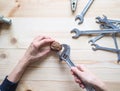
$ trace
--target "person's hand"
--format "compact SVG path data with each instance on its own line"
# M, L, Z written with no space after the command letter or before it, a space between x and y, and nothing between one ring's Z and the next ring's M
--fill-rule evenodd
M19 81L21 78L26 69L29 64L40 60L40 59L48 53L49 53L50 49L50 43L54 41L54 40L49 37L43 36L39 36L35 38L27 50L24 56L23 57L18 63L11 73L9 74L7 79L10 81L15 83Z
M80 65L76 67L72 67L71 70L74 77L76 83L78 83L80 87L84 89L85 87L84 83L86 83L92 86L97 90L95 91L106 91L106 88L103 82L100 80L94 75L83 65Z
M22 57L22 61L26 62L28 64L32 63L41 59L41 57L45 56L46 54L50 52L50 43L54 41L54 40L49 37L43 36L39 36L35 38L27 50L23 58Z

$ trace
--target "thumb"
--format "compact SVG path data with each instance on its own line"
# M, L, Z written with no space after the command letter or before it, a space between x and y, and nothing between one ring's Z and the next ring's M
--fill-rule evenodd
M72 67L71 70L73 73L80 77L81 77L82 73L77 67Z

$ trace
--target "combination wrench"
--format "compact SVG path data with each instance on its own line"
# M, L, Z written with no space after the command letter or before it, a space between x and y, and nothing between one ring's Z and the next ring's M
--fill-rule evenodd
M101 30L103 31L99 30L88 30L84 31L86 30L82 31L79 30L75 28L72 30L71 29L71 33L75 33L75 35L71 37L73 38L77 38L82 35L96 34L107 34L120 33L120 29L110 30L112 29Z
M60 60L63 61L65 61L71 69L72 66L73 67L75 67L75 65L70 59L70 46L66 44L62 44L63 50L62 52L57 52L58 55ZM90 85L84 82L82 83L85 85L86 91L95 91L95 89ZM79 76L77 75L75 76L79 78Z
M107 17L105 16L104 15L104 19L102 19L99 17L97 17L98 21L97 23L104 23L103 26L105 24L104 28L105 26L106 28L106 26L111 28L114 29L120 29L112 23L108 21ZM116 38L116 33L113 33L112 36L116 49L117 50L119 50ZM118 60L118 64L120 61L120 51L117 52ZM104 47L103 49L105 49ZM99 49L100 49L100 48L99 47Z
M92 4L94 0L89 0L87 4L81 13L82 14L77 15L75 19L75 21L79 20L78 24L82 24L84 20L84 17L86 13Z
M101 24L100 26L101 29L112 29L115 28L113 29L117 28L119 29L119 27L115 24L114 23L118 22L119 24L120 21L115 20L111 20L107 19L107 17L105 15L103 19L99 17L97 17L95 18L99 21L95 21L100 24ZM106 34L101 34L99 35L93 39L93 38L89 40L90 41L88 42L93 44L98 40L104 37L105 35ZM115 26L110 25L113 24ZM104 23L102 24L100 23Z
M106 35L104 34L99 34L97 37L93 38L91 38L88 42L88 43L92 43L93 44L98 40L104 37Z
M120 50L118 49L111 48L99 46L98 44L92 44L93 47L91 48L95 51L98 50L102 50L106 51L113 52L115 53L120 52Z

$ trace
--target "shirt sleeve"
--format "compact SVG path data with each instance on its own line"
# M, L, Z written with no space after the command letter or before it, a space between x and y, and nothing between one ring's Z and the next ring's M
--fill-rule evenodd
M7 77L6 75L6 77L2 83L0 87L0 91L15 91L18 85L18 81L17 83L14 83L8 80Z

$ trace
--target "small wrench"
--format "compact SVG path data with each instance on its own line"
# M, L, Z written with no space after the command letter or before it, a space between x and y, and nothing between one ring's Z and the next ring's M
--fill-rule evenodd
M114 30L110 29L102 30L103 31L99 30L91 30L81 31L75 28L76 29L71 30L71 33L73 33L73 32L77 34L71 37L73 38L77 38L82 35L96 34L103 34L101 33L105 34L118 33L120 33L120 29L116 29Z
M89 0L87 4L81 13L82 14L77 15L75 19L75 21L79 19L79 20L78 24L82 24L84 20L84 17L86 13L92 4L94 0Z
M70 60L70 46L66 44L62 44L63 49L64 48L62 52L58 52L57 54L59 55L59 58L62 62L62 60L66 62L70 68L73 67L75 67L74 63ZM91 85L84 83L83 84L85 85L86 91L95 91L95 90ZM77 75L75 76L79 78L79 76Z
M93 38L91 38L88 42L88 43L92 43L93 44L98 40L104 37L106 35L104 34L99 34L97 37Z
M100 46L97 44L92 44L93 47L92 48L94 51L99 50L103 50L116 53L120 52L120 50L119 49L109 48Z

